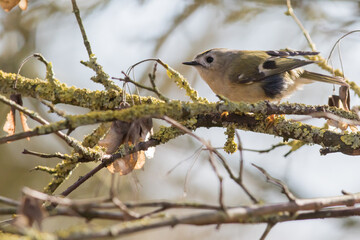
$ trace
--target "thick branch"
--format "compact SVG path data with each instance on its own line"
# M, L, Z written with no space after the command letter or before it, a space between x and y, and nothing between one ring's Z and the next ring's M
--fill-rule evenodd
M39 98L50 101L54 104L59 103L68 104L96 110L100 110L113 109L121 104L122 98L122 92L114 90L104 91L93 91L86 89L80 89L73 87L68 87L66 84L55 81L54 84L50 84L46 81L38 79L32 79L23 77L19 75L17 82L17 89L14 88L14 82L16 78L16 74L6 73L0 70L0 92L5 93L19 93L26 97ZM301 104L295 104L283 103L279 105L265 102L261 102L257 104L251 104L241 103L237 104L233 103L220 104L216 105L219 111L229 111L250 112L266 114L284 114L307 115L321 112L334 114L341 117L353 120L360 120L356 113L350 112L325 105L323 106L312 106ZM133 101L137 104L157 104L165 102L152 97L139 97L138 95L126 96L126 101L131 102ZM206 103L185 103L190 104L206 105Z
M51 102L54 104L60 103L73 105L95 110L113 109L118 106L122 100L122 92L120 89L104 91L91 91L87 89L80 89L72 86L70 87L63 83L60 83L57 79L51 84L48 82L38 78L32 79L18 75L18 78L15 73L6 73L0 70L0 93L16 93L20 94L24 97L40 98ZM130 101L133 99L136 104L140 104L140 98L136 95L131 96L127 95L125 100ZM145 97L141 99L141 103L157 102L158 100L152 97ZM15 89L14 85L16 77L17 77L17 84Z
M78 234L63 239L78 239L101 238L112 236L122 236L131 233L168 226L172 227L179 224L198 225L205 225L231 223L267 223L269 219L274 218L279 222L308 219L322 218L353 216L360 214L360 208L352 208L354 207L335 209L328 209L321 211L318 210L326 207L341 206L350 206L360 202L360 194L342 196L325 198L305 199L298 199L294 201L283 203L264 205L254 205L250 207L229 208L226 214L222 211L211 211L204 213L198 213L180 217L170 216L162 218L148 220L145 222L141 220L129 222L124 227L124 224L119 224L97 232ZM289 214L299 211L311 211L309 212L301 212L295 215Z
M33 136L49 134L58 131L66 129L74 129L80 126L102 122L118 120L129 121L145 117L151 117L155 118L164 116L168 116L178 121L182 121L186 119L196 118L197 122L191 126L194 129L201 127L222 127L232 123L239 129L270 134L276 136L282 137L286 140L291 138L304 141L306 143L313 143L350 155L356 155L360 154L360 134L356 133L338 133L298 122L289 121L279 117L270 128L266 120L266 116L246 114L248 112L267 114L272 114L277 112L273 109L278 109L280 113L301 113L315 111L316 107L309 107L292 104L287 109L286 104L276 105L261 102L257 104L247 104L243 103L227 105L212 103L207 104L199 103L186 103L178 101L173 101L169 103L162 103L146 105L139 105L119 111L120 110L96 112L91 112L83 115L69 116L64 120L37 127L30 131L25 132L6 137L0 138L0 143L6 142ZM357 115L346 111L339 110L339 112L346 114L350 118L357 118ZM231 113L226 117L221 117L222 111L227 111ZM337 108L322 107L325 109L336 112ZM294 108L291 106L299 106L299 108ZM162 142L162 139L156 139ZM173 136L167 136L173 138Z

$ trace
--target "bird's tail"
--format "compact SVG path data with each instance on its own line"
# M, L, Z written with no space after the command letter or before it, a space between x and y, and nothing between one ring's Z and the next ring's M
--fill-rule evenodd
M349 85L345 82L344 78L340 77L329 76L317 73L306 71L304 71L301 75L300 77L306 79L310 80L323 82L340 85L344 86L348 86Z

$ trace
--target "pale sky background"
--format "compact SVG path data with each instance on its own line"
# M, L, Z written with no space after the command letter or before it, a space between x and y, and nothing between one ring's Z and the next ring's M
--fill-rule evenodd
M240 4L236 1L224 1L218 6L210 4L200 8L176 28L157 53L153 52L157 38L167 31L175 15L182 13L192 1L179 1L152 0L142 4L137 1L112 1L103 8L88 14L83 20L93 51L108 74L117 77L131 65L145 58L160 58L185 76L201 96L213 101L218 100L207 85L202 81L195 70L180 64L191 59L195 54L211 48L220 47L239 49L268 50L287 48L299 50L310 50L304 37L292 18L284 14L286 8L285 4L273 6L255 3ZM342 190L359 193L360 185L360 158L339 154L319 155L320 145L305 146L284 159L290 148L286 146L265 154L244 152L246 171L245 181L254 195L269 202L287 201L277 188L265 183L264 176L250 165L254 163L264 168L273 176L286 182L300 198L326 197L340 195ZM184 136L156 148L155 158L147 161L144 171L137 171L136 176L139 182L136 188L133 175L120 179L122 186L129 186L131 194L124 199L189 201L194 200L207 203L217 203L218 182L206 159L207 154L203 152L198 159L192 155L201 145L190 137ZM77 87L103 90L102 86L94 83L89 79L95 73L80 64L80 60L87 60L87 54L75 18L71 12L70 1L58 1L67 9L67 13L51 16L41 22L36 33L36 47L33 51L42 53L45 58L53 63L55 74L60 81ZM354 1L315 1L304 5L312 8L314 17L310 19L304 8L295 8L295 12L308 30L322 56L327 57L335 41L346 32L360 28L358 3ZM273 228L267 239L331 239L355 239L360 235L358 218L317 220L280 223ZM150 231L140 235L132 235L123 239L155 239L259 239L266 224L256 225L224 225L217 231L214 226L206 227L183 226ZM10 191L5 189L3 181L0 195L18 196L22 185L41 189L48 180L47 175L42 184L25 181L43 173L29 173L28 170L39 164L49 164L48 160L41 160L22 156L20 153L24 147L32 150L49 152L53 151L68 152L63 144L44 149L40 137L31 142L23 141L9 145L0 145L0 150L8 150L14 154L6 159L0 156L0 162L5 167L8 161L16 162L14 169L21 167L24 180L13 184ZM360 71L357 54L360 50L359 34L354 34L341 43L341 53L346 77L357 82ZM318 105L327 104L327 97L333 93L333 86L319 83L306 86L287 101ZM244 148L265 149L283 140L269 135L239 131ZM248 199L222 170L225 181L225 202L230 205L238 205L249 203ZM164 85L170 81L162 68L158 67L157 83L166 96L175 99L190 100L173 83ZM229 10L255 7L262 10L258 15L228 24L223 24ZM224 128L198 129L197 134L211 141L213 146L220 147L225 143ZM110 174L105 169L92 180L99 186L108 186ZM78 175L84 174L94 166L89 164L88 168L81 166L62 188L74 181ZM225 155L231 167L238 167L239 154ZM139 79L152 64L145 64L135 69L135 76ZM76 130L73 135L80 139L91 130L93 126ZM77 108L68 108L60 104L58 107L75 114L87 111ZM87 191L84 185L81 191L71 197L83 197L82 192L94 197L94 190ZM306 123L322 126L325 120L308 120ZM324 73L318 66L314 65L306 69ZM351 93L353 105L358 105L360 101ZM180 161L184 162L170 174L167 173ZM333 62L336 67L341 67L335 53ZM25 101L28 107L34 107L35 101ZM187 177L187 193L184 197L184 182ZM52 220L47 223L48 229L53 229ZM36 63L43 76L43 65ZM79 1L80 10L84 2ZM141 90L142 95L150 94ZM0 12L0 18L6 13ZM353 21L346 25L341 23ZM52 120L59 119L53 115ZM157 126L163 123L156 121ZM0 42L5 42L6 36Z

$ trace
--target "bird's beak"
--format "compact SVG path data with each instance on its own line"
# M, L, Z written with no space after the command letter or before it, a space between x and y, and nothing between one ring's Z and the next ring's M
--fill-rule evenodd
M194 66L201 65L201 64L196 61L191 61L189 62L184 62L181 64Z

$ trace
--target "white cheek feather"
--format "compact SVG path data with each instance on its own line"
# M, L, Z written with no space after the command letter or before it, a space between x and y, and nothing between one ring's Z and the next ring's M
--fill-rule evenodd
M263 68L263 63L259 65L258 68L259 73L266 73L264 72L268 71Z

